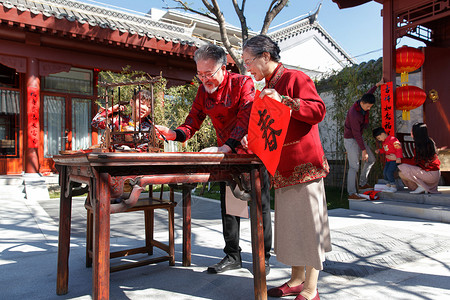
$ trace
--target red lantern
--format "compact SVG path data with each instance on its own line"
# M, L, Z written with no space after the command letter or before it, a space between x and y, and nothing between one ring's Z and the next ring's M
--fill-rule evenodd
M396 87L396 110L403 110L402 117L403 120L410 120L410 110L417 108L422 105L425 101L427 96L425 92L420 88L415 86L411 86L405 85L407 86Z
M416 70L422 66L425 58L423 53L420 49L404 46L396 50L396 72L401 74L401 80L402 84L408 82L408 73Z

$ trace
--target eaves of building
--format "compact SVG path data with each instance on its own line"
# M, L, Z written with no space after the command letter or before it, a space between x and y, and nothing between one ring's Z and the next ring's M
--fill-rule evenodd
M87 44L104 45L120 48L130 49L139 52L155 52L161 55L173 55L191 58L196 49L205 42L192 36L192 32L189 28L173 24L156 21L145 15L140 15L70 0L35 0L31 1L19 0L0 0L0 36L13 39L20 37L12 35L14 31L19 32L34 32L44 36L61 38Z
M356 62L336 41L332 38L320 24L315 20L311 23L311 19L309 16L292 24L276 31L269 33L269 36L275 41L279 43L283 41L305 33L312 30L320 34L328 42L329 46L333 48L348 62L343 65L351 64L355 64Z

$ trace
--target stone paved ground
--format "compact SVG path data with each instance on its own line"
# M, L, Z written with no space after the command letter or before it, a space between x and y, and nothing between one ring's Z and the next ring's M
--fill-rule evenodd
M336 209L329 211L333 251L328 254L325 271L320 273L318 287L321 300L351 299L382 299L397 300L450 299L450 224L350 210ZM84 200L76 197L73 202L73 216L69 276L69 293L61 297L55 294L59 204L59 199L36 201L7 197L0 201L0 299L16 300L31 299L72 299L85 300L92 299L92 269L85 267L85 226L86 212L83 206ZM167 262L113 273L110 277L110 299L138 300L143 299L183 299L245 300L254 298L249 220L241 220L241 240L243 268L216 275L206 274L206 267L219 261L223 256L223 241L219 202L193 198L192 221L192 266L181 267L182 252L181 201L176 209L175 232L175 267L169 267ZM114 215L111 222L111 247L136 246L142 242L143 236L142 215L129 213ZM271 271L267 278L267 288L281 285L289 278L290 268L277 261L275 254L271 259ZM163 240L167 238L166 224L167 213L157 213L156 237Z
M436 234L424 233L414 231L414 228L408 229L402 229L381 225L374 227L371 223L347 227L332 231L332 241L333 251L327 254L324 266L324 271L331 274L346 277L350 279L357 277L364 277L393 267L401 264L415 261L419 259L439 253L448 251L450 247L450 237Z
M374 227L372 223L367 223L335 229L332 228L332 252L327 253L324 265L324 272L343 277L350 280L359 277L365 277L401 264L414 261L437 253L449 251L450 247L450 237L441 235L414 231L414 228L406 229L380 225ZM143 236L143 212L134 212L111 217L111 230L112 244L116 241L124 239L134 243L139 236ZM86 214L84 206L84 200L77 196L73 201L72 224L71 235L80 238L85 238ZM38 201L53 220L57 223L59 218L58 199ZM156 231L166 232L165 221L167 217L165 211L157 209L155 216ZM205 215L203 210L199 210L200 206L195 206L192 211L193 215L193 225L197 222L196 215ZM176 209L177 228L181 229L181 202ZM207 225L203 217L202 225Z

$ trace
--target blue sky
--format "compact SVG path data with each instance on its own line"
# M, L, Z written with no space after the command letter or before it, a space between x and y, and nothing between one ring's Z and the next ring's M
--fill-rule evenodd
M320 2L322 2L322 7L319 13L318 20L321 25L349 55L355 58L358 63L373 59L377 59L382 56L382 20L381 13L382 5L376 2L372 1L354 8L343 9L339 9L337 5L330 0L290 0L287 7L284 8L272 22L271 26L275 26L303 15L305 16L310 12L315 10ZM78 0L80 1L95 4L102 3L124 8L138 12L145 13L149 11L151 7L157 8L172 7L179 6L171 0L133 0L129 1L117 0L100 0L96 1L86 0ZM253 31L260 32L265 14L268 8L269 1L255 0L247 0L244 12L246 16L248 25ZM231 2L231 0L221 0L219 4L224 14L226 21L232 25L240 27L239 22ZM197 9L204 9L203 3L199 0L184 0ZM400 41L399 45L405 44L416 47L421 44L413 40L405 38Z

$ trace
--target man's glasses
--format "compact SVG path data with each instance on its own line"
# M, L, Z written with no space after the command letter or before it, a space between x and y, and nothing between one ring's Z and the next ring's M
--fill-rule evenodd
M203 77L205 79L210 79L214 77L218 71L222 68L222 64L214 73L210 74L203 74L197 73L196 77L197 76L201 81Z

